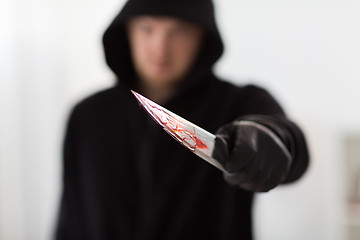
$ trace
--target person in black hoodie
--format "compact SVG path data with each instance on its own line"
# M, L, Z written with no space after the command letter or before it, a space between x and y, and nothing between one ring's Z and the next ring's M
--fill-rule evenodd
M63 191L55 239L252 239L252 205L254 192L266 192L280 184L293 182L300 178L307 169L309 158L305 139L300 129L286 117L281 107L267 91L256 86L235 86L216 77L211 69L223 52L223 45L215 21L212 0L129 0L105 32L103 41L107 63L118 79L115 86L92 95L75 106L69 120L64 145ZM228 173L224 174L184 148L168 135L140 109L129 89L133 89L158 102L168 109L209 131L217 134L214 157L220 161Z

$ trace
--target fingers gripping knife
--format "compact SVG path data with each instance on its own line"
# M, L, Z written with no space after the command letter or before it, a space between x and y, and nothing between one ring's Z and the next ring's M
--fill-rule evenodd
M220 163L216 159L212 158L212 154L214 150L215 144L215 140L216 136L201 128L181 117L175 114L159 105L136 92L135 91L131 91L134 95L140 104L146 111L166 132L183 145L191 151L206 161L219 169L224 172L227 172Z

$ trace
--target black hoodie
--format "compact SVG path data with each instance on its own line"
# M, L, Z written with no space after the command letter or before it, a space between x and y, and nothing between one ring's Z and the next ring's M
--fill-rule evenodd
M236 119L255 114L271 117L278 116L277 121L286 131L287 135L277 134L287 143L293 156L293 164L286 182L296 181L304 172L308 163L308 154L304 138L297 126L287 120L279 104L263 89L253 86L237 87L216 78L212 72L213 65L223 53L223 45L215 23L213 6L211 0L129 0L106 31L103 38L106 59L109 66L117 76L117 84L113 87L90 96L75 106L69 120L64 145L64 187L56 235L56 239L240 239L252 239L252 207L253 193L228 184L224 180L221 172L193 154L175 141L150 119L144 111L140 109L129 89L137 89L136 75L131 61L124 23L133 16L145 15L169 16L192 22L202 27L207 33L197 62L183 81L175 96L165 103L165 107L211 132L215 132L221 126Z

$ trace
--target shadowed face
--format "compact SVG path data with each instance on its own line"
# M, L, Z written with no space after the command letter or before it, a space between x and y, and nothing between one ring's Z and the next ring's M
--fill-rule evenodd
M155 88L161 88L174 86L188 73L198 54L202 40L203 32L201 28L193 24L173 18L148 16L142 16L131 19L127 24L128 34L133 62L136 71L143 84Z

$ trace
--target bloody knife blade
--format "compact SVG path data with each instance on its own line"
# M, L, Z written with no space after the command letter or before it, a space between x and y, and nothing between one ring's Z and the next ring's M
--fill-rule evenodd
M153 119L170 135L184 146L197 155L206 161L219 169L224 172L227 172L220 163L216 159L212 158L212 154L215 146L215 140L216 136L201 128L181 117L175 114L152 101L136 92L132 90L131 91L136 98L140 104Z

